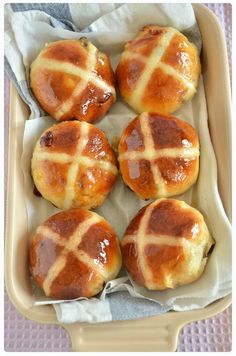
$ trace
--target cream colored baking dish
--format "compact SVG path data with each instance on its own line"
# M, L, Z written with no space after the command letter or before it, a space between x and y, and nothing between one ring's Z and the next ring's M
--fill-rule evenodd
M23 176L20 166L24 126L25 120L29 114L28 109L17 94L15 88L11 84L9 124L7 214L5 252L5 282L10 299L18 311L28 318L36 322L58 324L53 306L32 306L33 298L31 286L29 280L27 255L28 249L27 216L24 202L23 181ZM67 325L59 324L67 330L71 337L73 351L175 351L177 347L178 335L181 328L188 322L207 318L224 310L231 302L231 295L213 303L204 309L185 312L169 312L160 316L145 318L137 320L95 324L78 323ZM231 132L230 89L227 56L224 36L215 15L202 5L194 4L193 6L203 39L202 63L209 118L210 131L218 165L218 180L220 193L227 215L231 220Z

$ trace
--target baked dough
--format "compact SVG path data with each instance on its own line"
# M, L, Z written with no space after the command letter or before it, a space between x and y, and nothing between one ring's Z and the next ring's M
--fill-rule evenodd
M57 299L72 299L80 297L91 297L99 293L102 289L107 281L115 278L119 271L121 266L121 255L118 240L114 231L104 218L90 211L79 209L71 209L51 216L48 220L38 227L36 233L33 237L30 248L30 271L35 281L44 291L46 296Z
M203 217L199 211L191 207L184 202L172 199L160 199L141 209L129 224L122 241L122 252L124 264L133 280L150 290L162 290L188 284L198 279L203 272L207 262L207 256L214 242L213 238L210 235L206 224Z
M31 165L33 179L36 187L43 197L51 202L57 207L61 209L66 209L80 207L88 209L97 207L102 204L107 195L111 190L116 180L117 173L116 160L115 154L111 148L105 135L100 129L89 123L76 121L67 121L55 125L47 129L41 136L37 142L34 149Z
M115 85L114 74L108 56L97 49L93 44L84 37L78 40L63 40L47 44L31 65L30 77L31 87L42 108L54 118L59 121L73 119L77 119L81 121L92 122L103 117L115 101L116 95L114 85Z
M180 107L182 103L192 98L196 91L201 68L198 51L195 45L189 42L185 36L174 28L151 25L143 28L134 39L127 43L116 71L117 79L120 92L125 101L138 113L146 112L157 112L160 114L169 114L174 112Z
M140 198L145 199L165 197L169 197L183 193L193 185L197 181L199 166L199 145L198 136L194 128L187 123L173 116L164 116L154 113L142 113L129 123L127 127L123 131L119 145L119 158L120 170L124 181Z

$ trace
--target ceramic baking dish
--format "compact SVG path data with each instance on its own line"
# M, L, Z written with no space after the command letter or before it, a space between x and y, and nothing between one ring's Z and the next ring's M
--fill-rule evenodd
M11 85L10 99L8 161L7 214L5 249L5 280L9 298L19 312L29 319L43 323L58 324L53 306L32 306L33 300L32 290L29 279L27 259L28 248L27 217L24 200L23 181L23 174L20 167L24 126L25 121L29 114L29 110L19 97L13 85ZM178 335L181 328L189 322L207 318L224 310L231 302L231 295L213 303L204 309L184 312L169 312L160 316L146 318L130 321L125 321L97 324L78 323L65 325L59 324L70 333L72 344L72 350L77 351L175 351L177 347ZM225 210L231 220L231 123L229 74L225 41L221 28L215 15L205 7L199 4L193 5L203 40L202 63L208 110L210 131L218 165L218 181L219 189Z

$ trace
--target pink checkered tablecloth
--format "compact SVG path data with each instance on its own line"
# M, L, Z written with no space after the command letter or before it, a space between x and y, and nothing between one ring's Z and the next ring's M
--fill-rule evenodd
M63 328L57 326L40 324L34 322L26 319L17 312L9 300L7 293L5 291L4 302L4 318L5 322L4 326L4 339L5 351L22 351L26 352L35 351L39 351L43 352L48 351L60 352L71 351L70 337ZM186 325L180 333L177 351L181 352L196 351L213 351L217 352L230 351L232 348L232 308L231 306L223 312L211 318ZM231 4L217 4L211 3L206 5L216 14L224 30L227 44L230 72L232 67L231 59L232 39L232 8ZM9 79L5 76L4 85L5 83L5 94L4 98L5 108L5 135L8 131L8 117L9 95ZM5 169L5 176L7 174Z

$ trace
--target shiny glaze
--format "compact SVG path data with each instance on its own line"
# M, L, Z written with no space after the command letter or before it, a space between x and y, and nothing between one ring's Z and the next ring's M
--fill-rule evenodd
M35 75L34 81L35 80L37 87L33 88L33 91L35 91L35 95L40 103L43 107L43 109L45 105L45 110L53 110L54 113L63 102L73 95L73 92L78 84L81 83L81 79L77 76L57 70L43 69L40 73L39 69L34 75Z
M148 205L140 209L138 212L132 219L129 223L129 224L125 232L124 236L127 235L133 235L137 234L139 228L140 220L142 219L144 215Z
M66 250L66 247L59 246L56 242L45 236L40 233L36 232L32 240L30 248L30 267L31 273L36 282L41 288L50 268L57 260L62 255L66 256L66 263L62 269L56 274L51 284L50 291L50 297L58 299L71 299L83 296L90 297L100 292L105 282L106 282L100 273L79 259L72 251ZM75 251L83 251L98 263L104 266L112 278L114 273L118 273L120 265L120 254L119 243L115 233L111 227L102 217L101 220L91 227L83 236L81 241L75 249ZM60 239L67 241L79 226L83 222L91 217L93 213L79 209L71 209L51 216L42 226L46 226L54 232L60 235Z
M80 206L86 208L95 208L103 203L107 195L112 189L114 185L116 180L116 176L112 173L99 168L89 168L85 166L80 165L76 179L75 191L75 195L73 203L72 202L72 207Z
M74 104L70 111L70 118L75 118L81 121L94 122L94 117L97 117L96 120L101 118L106 112L110 107L114 100L112 93L103 90L97 87L97 86L90 82L84 90L79 95L74 97ZM66 114L61 117L61 121L68 119L68 114Z
M55 214L47 219L44 223L44 226L48 227L54 232L60 235L62 239L64 239L68 240L70 236L74 233L78 225L91 216L90 212L85 210L80 209L70 209L70 211L63 211L59 213Z
M89 268L83 263L76 258L73 253L69 253L65 267L60 272L54 280L51 286L51 297L58 299L72 299L80 297L90 297L91 291L90 293L91 286L96 286L97 290L96 294L102 290L104 281L96 272Z
M194 50L193 44L188 42L182 34L177 34L172 40L162 59L163 63L169 64L175 68L187 79L193 80L193 82L197 81L198 77L198 73L196 72L195 67L197 63L196 55L197 51L196 49Z
M161 285L165 280L166 276L168 277L170 273L176 273L176 270L178 270L178 266L181 265L184 260L184 251L182 246L173 246L163 245L159 246L155 245L147 244L143 252L145 255L148 267L152 273L152 281L156 284Z
M63 62L68 62L73 64L79 67L86 68L87 54L86 48L88 48L84 46L84 41L82 40L64 40L60 41L59 41L47 44L45 48L43 50L42 55L44 58L53 59L57 59Z
M188 147L197 146L199 143L197 135L195 130L192 126L185 122L173 116L166 116L160 115L156 113L149 113L149 123L151 128L152 136L156 149L166 148L181 147ZM138 115L135 119L133 119L125 129L122 134L120 145L122 152L127 151L143 151L145 147L144 146L144 139L143 134L141 130L140 123L140 119Z
M67 65L72 65L81 69L87 72L87 65L88 55L93 45L87 40L83 38L82 40L66 40L54 42L47 45L40 53L31 66L31 71L30 75L31 83L31 87L42 108L54 118L60 121L73 119L77 119L82 121L93 122L103 117L115 100L114 89L115 83L114 74L108 56L96 50L96 56L94 68L92 70L93 76L98 78L108 84L112 90L101 89L98 85L90 80L82 91L76 95L75 90L77 86L83 84L84 79L70 70L66 71L60 68L60 64ZM69 99L73 102L65 112L61 112L62 105ZM56 60L58 64L58 68L45 67L45 62L49 65L51 60ZM44 67L37 64L44 60ZM92 73L88 71L87 76Z
M138 262L138 252L136 244L132 243L128 243L122 246L122 256L124 265L127 270L131 275L133 280L138 283L142 285L144 285L145 282L144 277L142 271Z
M206 251L209 251L214 242L210 235L205 223L203 217L197 210L192 208L182 201L171 199L160 199L142 208L131 221L125 232L122 242L122 250L123 262L132 279L143 286L151 290L162 290L190 283L196 280L202 274L205 264ZM145 226L142 224L145 219ZM146 220L147 215L150 217Z
M50 267L56 260L63 250L61 246L56 245L52 240L45 238L40 234L36 234L33 238L31 242L30 253L30 269L31 273L35 280L38 285L41 286L47 274Z
M65 189L67 184L67 180L68 172L71 164L59 163L53 162L49 160L44 160L46 161L41 161L37 162L34 166L33 172L33 176L34 182L40 194L44 197L45 191L49 195L55 196L56 200L63 199ZM56 201L52 201L55 205Z
M163 28L156 26L144 26L136 38L126 44L125 49L130 51L131 52L138 53L140 54L148 57L159 42L161 36L168 31L164 28Z
M93 225L83 237L80 244L78 248L86 252L89 256L97 261L97 263L101 263L105 265L109 265L116 258L117 248L117 240L113 230L107 228L107 224L101 221L100 223Z
M112 69L108 55L99 51L97 51L96 54L97 62L96 60L95 66L93 72L95 75L101 79L102 79L109 85L113 87L115 86L115 78L114 73Z
M156 193L156 187L150 167L150 162L146 160L125 160L120 162L120 170L124 181L130 188L132 190L139 195L142 199L148 199L154 197Z
M156 149L166 148L181 147L190 147L199 145L198 139L198 135L197 137L196 131L192 126L185 122L173 116L164 116L154 113L149 113L149 123L151 127L153 141Z
M59 125L54 125L46 130L41 136L39 140L40 142L40 150L48 152L54 152L65 153L71 155L76 154L76 146L78 141L80 137L80 127L75 120L70 122L66 122ZM45 144L49 138L49 144Z
M82 153L83 154L89 157L94 159L108 161L115 165L116 163L116 157L114 152L111 148L109 143L103 131L93 125L89 125L89 128L88 141Z
M193 176L194 174L194 178L197 170L198 172L198 159L178 158L161 158L155 161L155 162L163 178L168 186L173 188L188 182L189 178Z
M124 93L128 93L135 88L139 81L139 79L142 73L145 68L145 64L143 63L138 59L133 58L131 59L125 59L120 61L117 68L116 73L117 78L120 92L121 92L124 97L125 98L126 98L126 94Z
M196 181L198 173L199 157L167 157L158 158L151 161L146 159L126 159L120 160L120 170L125 183L142 198L145 199L160 197L158 190L159 188L153 178L153 174L151 168L151 163L157 167L161 177L164 180L168 196L174 195L184 191ZM192 148L199 147L198 135L193 127L187 123L173 116L165 116L154 113L148 113L148 119L154 147L157 153L163 149L171 149ZM140 115L133 119L124 130L119 145L119 157L123 154L130 152L144 152L145 148L144 141L144 133L141 129L140 122Z
M187 239L194 239L199 234L200 230L200 225L201 221L194 211L186 209L181 209L177 201L173 199L162 200L153 210L147 227L147 233L152 234L173 236L177 238L183 237Z
M176 106L182 103L187 92L187 90L183 84L179 80L175 79L172 75L164 73L161 68L157 68L153 72L147 85L142 99L142 103L143 111L151 111L160 113L165 115L175 111Z
M143 27L134 39L126 44L123 54L116 70L116 76L120 92L125 101L138 113L149 111L157 112L161 114L169 114L175 112L181 105L184 101L188 100L194 95L201 70L201 66L198 51L194 44L190 43L184 35L177 31L170 40L162 43L162 39L173 30L170 28L152 25ZM158 46L161 52L164 47L164 53L157 58L155 67L150 70L150 64L148 61ZM149 73L149 79L143 88L142 76L144 72ZM142 87L143 93L141 97L137 96L135 91L139 91ZM185 81L190 82L190 89L187 85Z
M83 138L81 135L81 124L77 121L71 121L58 124L46 130L41 136L36 144L32 161L32 175L37 188L44 198L49 200L55 205L63 208L69 171L73 160L77 154L77 147L79 140ZM101 161L108 162L116 167L116 157L108 142L104 133L96 127L87 123L89 129L88 132L88 139L87 143L79 156L95 160L92 166L87 167L86 162L78 163L77 173L74 188L75 192L73 201L71 207L80 207L89 208L99 206L111 190L116 180L116 175L114 172L107 170L102 167L96 166L96 161L101 162ZM71 162L53 162L53 155L51 159L37 159L36 154L45 153L43 152L52 154L59 153L68 155L67 158Z
M143 151L145 147L144 146L144 139L143 134L141 130L141 127L139 117L136 117L135 119L130 122L123 132L122 135L120 142L120 148L122 152L131 151Z

